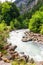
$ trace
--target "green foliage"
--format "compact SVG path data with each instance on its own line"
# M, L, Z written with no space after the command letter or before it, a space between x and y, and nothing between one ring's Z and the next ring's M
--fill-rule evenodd
M17 59L15 60L10 64L15 65L37 65L34 63L28 63L30 62L26 63L23 59L22 61L18 61Z
M22 15L21 14L18 18L18 22L19 20L21 24L24 19L24 16Z
M13 31L14 27L14 22L12 21L11 20L10 25L10 26Z
M6 24L9 25L10 25L10 21L12 21L12 19L16 18L20 15L19 10L16 6L15 3L9 2L5 2L1 4L0 7L1 15L0 16L2 16L2 19L5 20ZM0 20L1 22L1 17Z
M3 18L2 14L1 16L0 14L0 24Z
M3 52L3 47L7 42L8 33L5 31L0 31L0 51Z
M43 6L41 6L39 10L42 11L43 11Z
M30 30L34 32L40 32L40 27L43 23L43 12L37 11L32 17L30 20L29 27Z
M29 21L30 20L26 19L22 22L22 28L26 28L24 29L28 28L28 25Z
M30 30L34 32L41 32L39 33L43 34L43 25L42 27L43 23L43 0L39 1L41 0L38 0L37 6L36 4L32 9L31 9L27 12L24 13L26 14L20 15L20 11L19 10L16 6L14 2L8 2L0 3L0 31L6 30L7 29L11 30L14 29L18 29L25 28L25 29L29 27ZM29 0L29 2L28 3L32 1L33 0ZM37 10L38 10L38 11L37 12ZM28 26L28 24L29 24L29 25Z
M11 6L10 15L11 13L11 18L16 18L20 15L19 10L20 9L16 7L15 3L12 3Z
M7 29L7 25L4 23L0 23L0 31L3 31Z
M2 5L2 13L3 15L10 11L11 5L8 4L8 2L4 2Z
M21 27L21 26L20 22L16 19L14 21L14 26L16 29L20 29Z
M26 65L26 63L27 62L23 61L14 60L12 63L12 65Z
M35 12L40 10L40 7L43 7L43 0L38 0L36 5L32 6L34 7L28 10L28 11L24 13L23 17L26 18L30 19ZM31 4L29 3L33 1L34 0L29 0L28 4Z
M10 11L11 7L10 2L8 3L9 2L5 2L3 3L2 4L2 14L3 18L7 24L9 24L11 17L10 15Z
M43 34L43 24L42 24L40 29L40 33Z
M0 14L1 16L2 7L2 3L0 1Z

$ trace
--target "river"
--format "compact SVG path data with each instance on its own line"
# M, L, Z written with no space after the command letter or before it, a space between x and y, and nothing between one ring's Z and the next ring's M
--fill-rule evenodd
M22 37L23 35L24 37L24 32L28 30L29 29L23 29L21 30L16 30L9 33L9 38L6 40L10 43L12 43L12 45L17 45L17 49L16 49L20 54L20 52L24 52L25 54L30 56L31 57L36 61L43 61L43 45L36 43L32 41L27 42L23 42L21 41Z

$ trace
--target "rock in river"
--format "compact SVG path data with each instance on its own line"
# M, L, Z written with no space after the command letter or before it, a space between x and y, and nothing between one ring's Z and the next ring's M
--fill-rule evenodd
M25 42L32 41L32 38L22 38L22 41Z
M9 47L9 51L13 50L11 51L13 51L17 48L16 44L15 46L11 46Z

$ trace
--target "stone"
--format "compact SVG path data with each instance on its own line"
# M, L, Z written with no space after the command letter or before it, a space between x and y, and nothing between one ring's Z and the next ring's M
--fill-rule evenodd
M19 54L18 53L14 53L13 55L12 53L12 58L14 59L17 58L15 59L19 58Z
M17 60L20 62L21 61L25 61L26 62L25 58L23 57L21 57Z
M7 63L2 60L1 62L0 60L0 65L11 65L11 63Z
M21 37L24 38L25 38L25 36Z
M9 54L14 54L14 51L12 49L11 51L7 50Z
M11 44L7 44L2 48L5 50L9 48L10 45L11 47Z
M32 38L22 38L22 41L25 42L32 41Z
M3 55L0 51L0 57L4 56Z
M24 52L20 52L20 54L24 54Z
M32 57L30 60L30 63L34 63L34 61Z
M24 57L26 61L27 63L29 59L29 56L24 55L21 57Z
M16 44L15 46L11 46L9 47L9 51L13 51L17 48Z
M24 42L27 42L27 38L22 38L23 43Z
M43 35L36 33L31 32L33 31L28 32L30 31L27 31L23 33L25 34L22 38L23 43L24 42L33 41L35 42L36 40L38 43L43 44ZM40 43L40 42L41 42L42 43Z
M8 53L7 53L6 57L9 61L10 60L12 59L12 55Z
M1 56L0 58L0 62L2 60Z
M2 57L2 60L5 62L10 63L10 60L6 59L8 58Z
M14 51L14 53L19 53L16 51Z

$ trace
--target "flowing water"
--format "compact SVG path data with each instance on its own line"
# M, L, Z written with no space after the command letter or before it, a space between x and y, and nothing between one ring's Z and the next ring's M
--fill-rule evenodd
M43 59L43 45L36 43L32 41L28 42L23 42L21 41L22 37L23 35L24 37L24 32L28 30L26 29L22 29L24 30L16 30L9 33L10 37L7 39L9 43L12 43L12 45L17 45L17 49L16 49L20 54L20 52L24 52L25 54L30 56L30 57L34 58L35 61L42 61Z

